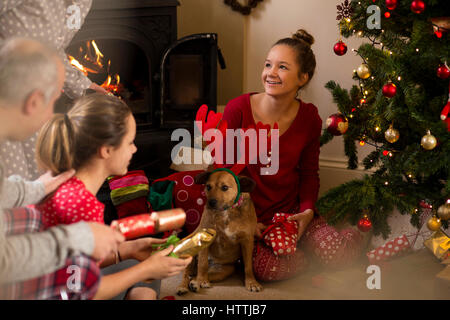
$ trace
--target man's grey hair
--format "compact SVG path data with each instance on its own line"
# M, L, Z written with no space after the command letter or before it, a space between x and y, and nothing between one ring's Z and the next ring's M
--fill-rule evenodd
M34 40L23 38L10 38L0 42L0 100L14 104L24 102L29 95L36 90L38 90L43 93L46 103L56 93L58 76L57 61L57 52Z

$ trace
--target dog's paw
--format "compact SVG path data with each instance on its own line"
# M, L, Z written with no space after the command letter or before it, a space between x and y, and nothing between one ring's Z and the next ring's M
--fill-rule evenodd
M203 281L201 281L200 284L201 288L210 288L211 286L210 282L205 280Z
M201 288L210 288L211 286L209 281L205 280L191 280L189 284L189 289L194 292L198 292L200 289Z
M191 280L189 284L189 289L193 292L198 292L200 288L200 287L199 283L195 280Z
M177 287L176 291L177 295L182 295L186 294L189 290L186 286L181 286Z
M248 279L250 280L246 280L245 283L246 289L251 292L258 292L262 291L263 287L255 280L253 279Z

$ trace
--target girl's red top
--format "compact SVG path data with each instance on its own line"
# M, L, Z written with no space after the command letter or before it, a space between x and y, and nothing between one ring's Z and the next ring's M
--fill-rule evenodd
M261 170L267 166L260 163L248 165L240 174L253 178L257 186L251 194L255 207L259 222L269 225L275 213L279 212L288 213L302 212L307 209L315 210L315 203L318 197L319 185L319 177L318 173L319 167L320 139L322 124L317 108L312 104L299 101L300 106L296 117L289 128L279 137L279 171L273 175L262 175ZM247 128L255 123L251 110L250 99L251 92L230 100L225 109L223 118L228 124L228 129Z

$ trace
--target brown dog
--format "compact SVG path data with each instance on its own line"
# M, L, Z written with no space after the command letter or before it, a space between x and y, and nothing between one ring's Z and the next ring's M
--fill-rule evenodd
M210 288L210 282L218 282L223 280L234 272L237 260L242 257L245 273L245 287L250 291L257 292L262 290L262 286L257 282L253 274L252 257L254 245L254 237L257 226L257 220L254 206L249 194L255 187L255 183L252 179L242 176L237 177L226 171L201 172L195 179L196 184L206 184L205 189L207 201L205 205L202 217L197 230L201 228L211 228L216 230L216 237L213 243L207 248L202 250L187 268L184 273L182 282L177 289L177 294L181 295L188 292L188 288L195 293L201 288ZM239 196L237 178L239 182L241 194Z

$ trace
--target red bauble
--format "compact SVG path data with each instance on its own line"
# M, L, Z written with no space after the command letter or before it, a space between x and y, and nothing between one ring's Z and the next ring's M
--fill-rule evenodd
M347 46L344 42L340 40L340 41L335 44L333 48L334 51L336 55L340 56L344 55L347 51Z
M343 115L339 113L337 113L329 116L326 121L327 130L333 135L335 136L339 136L343 134L347 131L348 127L348 122L347 118Z
M359 230L362 232L366 232L370 231L372 227L372 223L367 216L365 216L359 220L357 225Z
M411 4L411 9L414 13L419 14L423 13L425 9L425 3L421 0L413 0Z
M386 0L386 7L390 10L394 10L396 8L397 4L397 0Z
M437 72L437 76L442 79L447 79L450 75L450 69L444 64L442 64L438 67Z
M382 91L383 95L386 97L391 98L395 96L397 90L395 84L394 84L391 82L390 82L383 86Z

